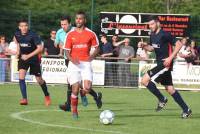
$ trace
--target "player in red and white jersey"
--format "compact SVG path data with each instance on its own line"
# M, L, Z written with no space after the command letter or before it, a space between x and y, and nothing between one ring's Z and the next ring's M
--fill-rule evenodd
M86 16L84 12L78 12L76 15L75 24L76 22L76 28L75 28L66 35L66 39L64 47L67 51L66 53L69 60L68 71L68 80L70 84L71 86L72 84L71 106L72 111L73 115L74 118L78 118L78 113L77 109L78 103L78 98L79 88L83 88L82 93L89 93L90 89L91 89L93 77L92 74L92 70L91 61L94 59L98 52L99 48L99 42L97 37L95 33L87 28L85 27L86 21ZM90 53L90 49L94 47L94 51L91 55Z

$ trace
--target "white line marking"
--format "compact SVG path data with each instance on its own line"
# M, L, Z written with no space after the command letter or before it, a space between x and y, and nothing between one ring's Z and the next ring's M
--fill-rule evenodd
M60 110L31 110L27 111L23 111L14 113L13 112L10 116L13 118L27 122L34 124L37 124L50 127L58 127L71 129L75 129L87 131L98 132L108 133L119 134L126 134L119 131L111 131L113 130L109 131L95 129L92 129L77 127L65 125L59 125L55 124L45 123L38 121L34 121L30 119L27 119L23 117L21 117L21 115L29 113L40 112L52 111L56 111L60 112Z

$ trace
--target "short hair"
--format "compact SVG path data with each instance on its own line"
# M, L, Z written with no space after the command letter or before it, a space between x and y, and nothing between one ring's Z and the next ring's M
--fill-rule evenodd
M102 37L103 37L107 39L107 35L106 34L102 34L101 38Z
M83 15L85 19L86 17L86 13L83 11L79 11L75 14L78 15Z
M21 23L27 23L28 25L28 20L23 18L18 20L18 24Z
M159 21L158 17L154 15L150 15L148 18L148 21L153 21L151 20L158 21Z
M66 16L61 16L61 20L60 18L61 21L67 20L69 24L70 22L71 24L71 17L68 15L64 15Z

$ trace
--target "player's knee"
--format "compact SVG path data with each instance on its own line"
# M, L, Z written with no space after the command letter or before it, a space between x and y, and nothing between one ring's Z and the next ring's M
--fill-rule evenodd
M175 89L173 87L169 87L165 89L167 90L166 91L171 95L175 93Z
M141 83L142 85L147 86L149 82L149 80L145 78L142 78Z

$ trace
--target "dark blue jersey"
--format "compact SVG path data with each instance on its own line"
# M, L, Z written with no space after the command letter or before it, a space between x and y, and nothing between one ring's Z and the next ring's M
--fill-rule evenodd
M20 55L25 54L29 54L36 50L37 49L37 45L41 45L41 40L39 36L35 33L31 31L28 31L28 33L24 35L21 34L21 31L17 30L19 31L16 31L14 35L16 39L19 44L20 48ZM34 56L29 59L30 61L35 60L33 61L38 60L38 55L36 55Z
M170 33L166 32L161 29L157 34L153 33L151 33L150 38L150 45L153 46L153 47L155 51L157 63L163 62L163 58L164 59L170 56L172 52L172 45L175 45L176 40L175 37L173 37Z

